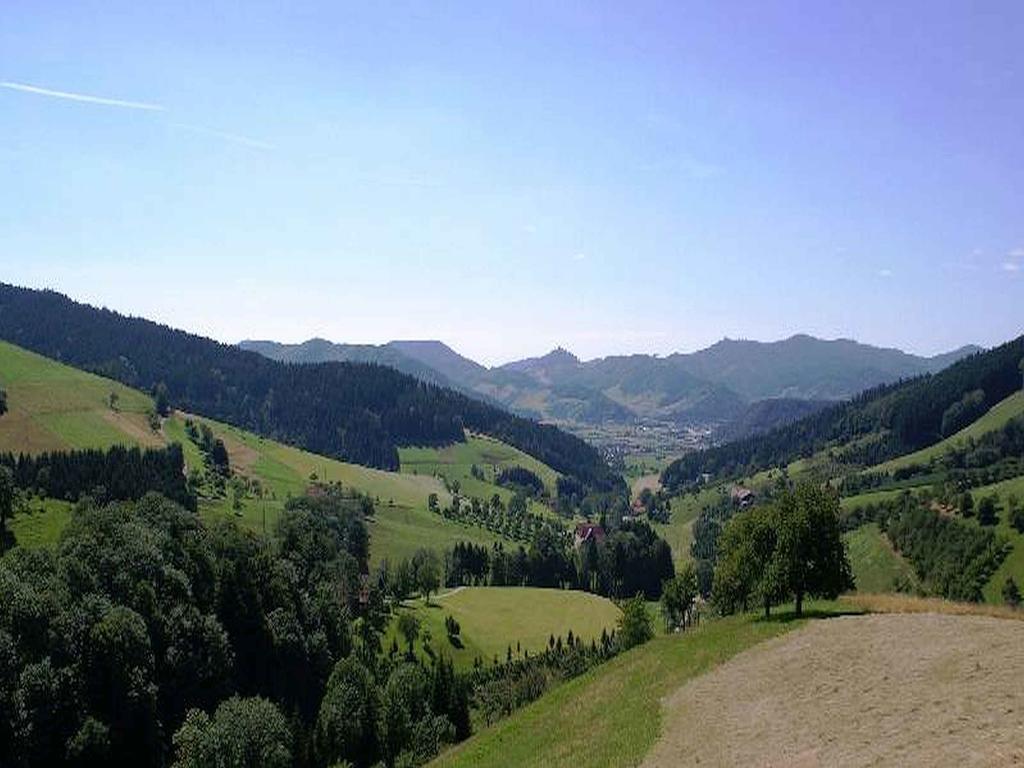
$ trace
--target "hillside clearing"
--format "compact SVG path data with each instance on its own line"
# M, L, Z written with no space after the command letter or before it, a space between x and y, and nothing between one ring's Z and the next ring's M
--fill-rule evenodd
M452 658L457 667L469 668L477 656L490 663L496 655L504 662L509 645L515 653L517 647L535 653L547 648L550 636L565 638L570 630L585 642L600 638L602 630L612 631L621 612L609 599L579 591L519 587L464 587L435 597L430 606L418 599L405 609L414 612L431 635L434 647ZM455 648L447 639L444 621L449 614L460 623L462 648ZM387 647L395 637L403 650L406 644L392 624L385 641Z
M513 495L512 491L495 483L496 477L502 470L513 467L520 467L531 471L541 479L548 494L555 497L558 473L533 457L513 447L487 436L467 433L465 442L439 448L429 447L411 447L399 449L401 473L434 479L443 478L449 482L458 481L461 495L487 500L496 493L506 505ZM550 514L550 510L542 504L530 500L530 511L536 514ZM473 475L474 465L482 475L482 479Z
M104 448L115 444L153 446L162 445L160 437L149 428L145 413L152 408L152 400L147 396L113 381L69 367L5 342L0 342L0 388L6 389L9 412L0 417L0 451L16 453L37 453L54 450Z
M894 550L888 540L875 523L869 523L843 536L847 545L849 558L855 579L856 587L859 592L876 593L893 591L898 581L910 586L916 585L918 580L910 564Z
M815 622L793 634L762 644L682 688L664 702L664 735L644 761L644 766L717 765L869 766L1004 765L1024 761L1024 689L1019 682L1024 673L1024 623L981 617L920 614L847 617Z

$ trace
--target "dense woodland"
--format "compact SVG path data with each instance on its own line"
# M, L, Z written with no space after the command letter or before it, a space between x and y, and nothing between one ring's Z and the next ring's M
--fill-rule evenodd
M846 463L863 466L875 464L931 444L964 425L981 410L989 408L1021 387L1021 362L1024 358L1024 340L1022 336L997 348L965 358L939 373L869 390L850 401L842 403L770 432L685 456L664 470L661 482L672 491L694 487L705 473L715 479L750 474L808 457L821 450L843 444L841 460Z
M0 562L0 709L0 765L65 765L206 766L210 765L325 766L347 760L356 765L421 763L444 743L469 734L468 692L446 661L429 666L382 654L379 639L387 618L379 591L363 589L368 536L360 513L328 497L290 500L271 541L243 531L227 521L208 529L190 512L154 494L139 501L78 508L57 550L12 550Z
M188 489L184 473L184 461L181 446L176 444L164 448L143 450L137 447L114 446L106 450L98 449L51 452L31 456L25 455L0 454L0 465L11 469L15 486L21 490L38 496L77 502L85 494L98 502L139 499L150 491L158 492L191 510L196 510L196 498Z
M579 589L615 598L631 597L640 594L653 601L661 596L663 583L675 574L670 546L644 522L627 522L600 541L588 541L575 550L568 535L551 527L542 528L528 547L507 548L501 544L488 547L459 542L445 556L447 585L525 586Z
M361 464L392 470L399 468L398 445L440 445L464 440L464 428L496 437L528 453L562 473L576 478L589 490L625 490L621 480L613 474L592 446L552 426L538 424L450 390L432 386L383 366L351 363L286 364L145 320L79 304L55 292L30 290L0 284L0 338L60 361L104 375L157 395L163 404L226 422L318 453Z

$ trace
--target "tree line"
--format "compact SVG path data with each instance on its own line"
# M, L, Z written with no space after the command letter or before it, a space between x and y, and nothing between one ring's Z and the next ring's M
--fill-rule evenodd
M48 452L35 455L0 453L0 466L7 467L17 488L35 495L69 501L77 501L86 494L101 503L110 500L136 500L150 491L156 491L193 511L197 508L195 495L188 488L185 477L183 453L180 445L173 444L165 448L143 450L137 447L115 446L105 450L94 449Z
M858 441L841 449L842 457L846 463L864 466L875 464L934 443L944 437L944 430L956 429L967 419L1021 388L1021 362L1024 358L1024 335L993 349L965 358L939 373L870 389L854 398L772 431L684 456L667 467L662 476L662 484L674 492L700 485L705 475L718 479L752 474L776 466L783 466L827 448L851 443L857 438L874 435L874 439Z
M374 467L395 470L399 468L398 445L440 445L463 441L465 429L486 434L511 444L594 490L624 489L624 485L589 444L553 426L538 424L448 389L433 386L381 365L351 363L287 364L162 325L79 304L55 292L30 290L0 284L0 338L60 361L83 368L143 390L161 393L166 407L180 408L318 453Z
M612 531L602 540L585 542L577 550L566 532L550 527L540 529L528 546L507 547L501 542L490 547L458 541L443 557L444 583L448 586L523 586L576 589L614 598L625 598L640 594L653 601L660 597L663 583L674 575L674 569L670 546L643 521L624 523L620 528ZM400 570L403 566L386 564L386 568Z

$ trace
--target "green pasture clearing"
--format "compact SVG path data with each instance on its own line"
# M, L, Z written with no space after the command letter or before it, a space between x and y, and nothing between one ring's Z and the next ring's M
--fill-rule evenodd
M698 628L681 634L662 635L557 688L535 702L486 729L441 756L431 765L448 767L567 766L578 768L638 765L661 733L661 699L688 681L755 644L803 625L809 619L795 620L789 614L765 621L752 614L706 622ZM814 603L807 609L810 615L834 615L851 610L836 603Z
M558 473L538 460L515 448L492 438L467 432L465 442L439 448L431 447L412 447L399 449L401 473L421 478L445 478L450 482L458 480L460 487L460 495L488 501L496 492L505 504L513 497L513 492L495 483L496 476L504 469L516 466L531 470L541 479L549 495L553 498L557 495L556 485ZM552 514L543 504L530 500L530 511L536 514ZM474 465L483 473L484 481L474 477L471 470Z
M882 593L894 591L894 586L899 579L911 585L917 584L917 578L910 564L894 550L876 523L869 523L843 536L847 546L850 563L854 574L857 592Z
M64 529L70 521L74 505L69 502L52 499L39 499L33 498L26 504L24 509L15 514L8 522L9 529L14 534L17 545L30 549L55 545Z
M145 415L152 407L151 398L114 381L69 367L5 342L0 342L0 386L7 391L8 412L0 418L0 451L37 453L49 450L103 448L116 444L152 446L161 444L161 438L150 429ZM109 405L112 392L117 396L114 408Z
M702 509L718 500L726 491L724 486L716 486L703 489L696 493L690 493L675 497L671 501L671 513L670 522L666 524L656 523L652 524L657 533L668 542L672 550L674 563L677 569L683 564L691 561L690 546L693 540L693 523Z
M579 591L522 587L466 587L434 598L429 606L420 598L401 609L414 612L431 635L434 650L451 657L458 668L470 668L478 655L487 663L492 663L495 656L504 661L510 645L515 654L518 644L521 651L538 652L547 647L551 636L566 638L570 630L585 642L600 638L602 630L613 630L620 614L618 607L606 598ZM444 623L446 615L452 615L460 624L462 648L455 647L448 640ZM385 648L390 648L393 637L403 651L407 644L397 631L397 619L391 623L385 638ZM422 655L422 642L416 642L417 652Z
M199 417L177 414L165 422L165 433L186 445L186 460L202 462L202 456L184 433L184 418L191 418L198 423L206 423L224 443L233 469L244 476L259 479L265 490L264 499L246 498L240 510L233 510L230 494L223 499L203 499L199 510L206 519L224 515L232 515L243 525L258 532L271 531L289 496L301 495L313 481L336 482L370 496L375 500L375 516L368 522L371 539L371 558L373 562L410 556L419 548L447 549L457 541L466 541L487 546L504 539L485 530L447 520L427 509L429 493L437 493L443 504L451 499L439 480L431 476L388 472L338 461L260 437L240 429Z
M185 418L207 423L228 448L231 464L241 475L258 479L267 492L263 501L247 497L238 511L232 509L231 497L200 500L200 514L206 519L229 515L254 531L271 530L289 495L303 494L314 474L320 481L338 481L375 499L376 516L370 523L372 560L409 556L419 547L443 549L460 540L488 546L502 539L487 531L446 520L428 511L428 494L437 493L443 505L451 499L440 481L429 475L380 471L326 458L211 420L176 413L164 420L159 434L150 429L146 414L154 407L150 397L111 380L93 375L0 341L0 386L7 390L9 411L0 418L0 451L36 453L48 450L107 448L116 444L160 446L175 442L182 444L187 468L201 467L203 455L185 433ZM71 513L59 502L46 502L43 510L11 524L26 547L55 542ZM553 486L555 473L530 457L493 439L475 438L475 459L518 464L532 469ZM117 394L114 410L110 406L110 393Z

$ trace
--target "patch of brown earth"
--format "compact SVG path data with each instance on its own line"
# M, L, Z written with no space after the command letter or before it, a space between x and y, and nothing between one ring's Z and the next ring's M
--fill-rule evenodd
M1024 623L987 617L927 614L842 617L811 622L807 627L749 650L677 691L663 702L662 737L647 756L644 766L991 766L1024 765Z

